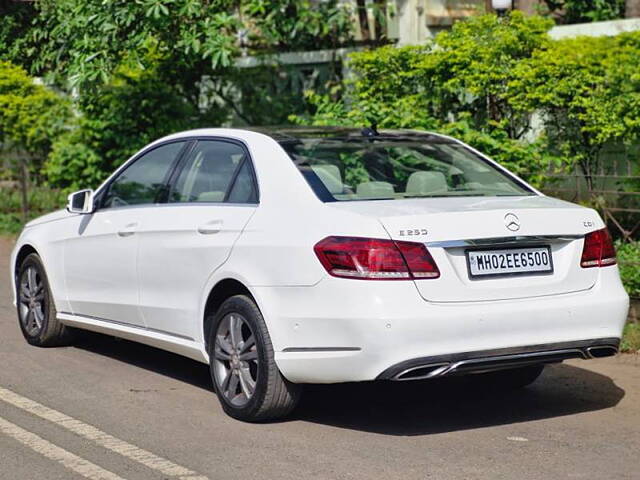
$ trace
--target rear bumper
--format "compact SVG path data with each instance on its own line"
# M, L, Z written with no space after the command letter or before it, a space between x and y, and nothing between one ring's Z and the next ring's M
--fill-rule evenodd
M500 301L433 303L423 300L412 282L372 282L348 280L328 277L313 287L261 287L252 289L267 323L274 348L276 363L285 377L294 383L330 383L373 380L393 376L398 366L410 365L418 359L421 363L426 358L450 363L460 355L485 355L481 352L511 349L516 353L548 350L539 346L571 343L578 345L578 352L571 352L577 358L588 358L583 349L603 339L616 349L628 312L628 297L620 282L616 267L601 268L597 284L590 290L568 294ZM556 357L545 359L541 362L563 360ZM455 368L462 373L462 364Z
M599 358L615 355L618 351L620 339L616 338L606 338L562 343L460 353L413 359L402 362L387 369L378 375L377 379L402 381L424 379L463 374L478 373L537 364L557 363L572 358L580 358L584 359Z

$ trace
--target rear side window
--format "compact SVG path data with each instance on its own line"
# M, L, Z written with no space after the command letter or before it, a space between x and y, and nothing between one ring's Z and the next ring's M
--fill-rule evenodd
M381 136L377 138L350 139L318 138L284 140L280 142L319 198L326 201L381 200L428 197L492 196L518 196L534 194L526 185L509 176L481 157L462 145L445 140L441 142Z
M135 205L152 204L160 201L160 197L165 188L165 181L170 168L186 142L175 142L160 146L142 155L118 175L109 185L102 202L102 208L112 208Z
M257 203L257 193L255 189L251 166L249 159L247 157L240 169L228 196L227 201L230 203Z
M234 183L236 179L236 172L245 165L249 163L243 148L236 144L222 141L210 140L202 140L197 143L188 156L180 172L170 197L170 203L187 203L224 202ZM231 190L239 198L250 198L250 192L242 192L240 186L236 189Z

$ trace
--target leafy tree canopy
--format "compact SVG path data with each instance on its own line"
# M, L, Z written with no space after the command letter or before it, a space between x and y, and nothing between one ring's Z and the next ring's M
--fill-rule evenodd
M555 150L564 157L579 163L590 184L590 175L595 172L600 153L607 144L613 142L631 143L640 138L640 75L638 71L638 59L640 55L640 33L634 32L611 37L584 37L560 40L534 53L532 57L520 63L514 70L514 77L508 86L512 93L510 100L514 108L524 111L536 110L542 113L545 123L545 130Z
M256 52L328 47L349 39L349 25L345 8L337 4L337 0L317 3L309 0L169 0L39 0L35 5L36 15L29 35L31 44L38 47L31 50L28 60L33 61L34 73L57 74L77 85L85 87L108 82L110 76L121 64L124 59L145 68L149 66L148 51L152 47L173 79L176 73L185 73L188 81L196 81L204 74L231 67L234 57L242 52Z
M624 18L625 6L625 0L544 0L544 6L546 10L558 19L560 23L572 24L599 21L603 21Z
M0 62L0 142L5 149L9 148L32 157L38 157L41 161L48 151L52 138L56 137L65 127L65 123L70 116L70 105L64 98L47 88L34 82L23 69L8 62Z
M539 184L550 162L572 165L577 162L586 174L594 170L603 147L612 142L634 142L640 137L640 75L637 68L640 55L640 33L632 33L611 37L592 37L553 41L545 34L552 23L539 17L526 17L514 11L510 16L502 20L493 15L480 16L454 25L451 31L438 35L433 42L424 46L399 48L387 47L351 55L352 80L329 95L307 94L316 110L311 117L291 117L298 123L369 125L396 128L421 128L441 131L462 139Z

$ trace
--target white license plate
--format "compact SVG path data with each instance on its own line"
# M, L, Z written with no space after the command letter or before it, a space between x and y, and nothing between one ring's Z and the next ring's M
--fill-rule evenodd
M466 253L470 277L477 277L522 274L536 274L553 272L553 263L550 248L547 246L539 247L517 248L483 250L468 250Z

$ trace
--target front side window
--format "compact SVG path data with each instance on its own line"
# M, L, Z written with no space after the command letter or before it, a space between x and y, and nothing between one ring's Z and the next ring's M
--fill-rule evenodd
M170 197L170 202L177 203L193 203L234 201L239 204L254 201L253 182L250 176L250 163L244 150L241 146L229 142L210 140L202 140L197 143L185 161Z
M518 196L534 194L529 188L506 174L464 146L450 141L424 140L382 136L375 139L332 139L328 138L288 139L280 142L317 195L324 201L339 201L418 198L427 197L492 196Z
M182 149L185 142L175 142L160 146L142 155L118 175L110 184L102 202L102 208L112 208L126 206L158 203L160 195L164 190L166 177L172 164Z

